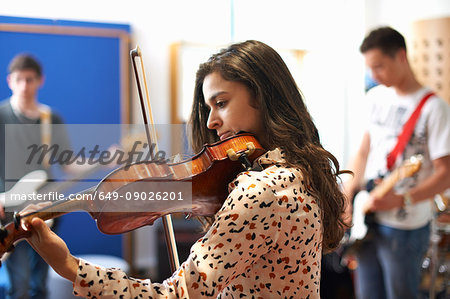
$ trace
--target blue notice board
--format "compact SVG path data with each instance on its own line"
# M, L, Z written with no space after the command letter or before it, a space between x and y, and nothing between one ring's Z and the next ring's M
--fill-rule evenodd
M112 124L129 123L129 58L128 60L130 26L126 24L116 24L94 23L41 19L20 18L0 16L0 100L8 98L11 94L6 82L8 64L16 54L24 52L33 54L44 66L45 82L39 93L39 100L61 114L67 124ZM107 254L122 257L122 236L108 236L99 232L94 221L87 213L75 212L61 217L58 234L67 242L72 254Z

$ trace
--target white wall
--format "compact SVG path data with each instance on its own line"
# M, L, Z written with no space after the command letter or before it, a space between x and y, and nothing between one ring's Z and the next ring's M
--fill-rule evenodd
M143 52L155 120L158 123L169 123L169 45L174 42L183 41L207 44L221 44L248 39L258 39L278 48L296 48L308 51L299 85L305 94L308 107L319 129L324 146L336 155L342 164L346 164L350 154L357 147L360 130L364 68L363 59L357 50L368 28L379 25L390 25L407 34L411 21L424 18L450 15L450 0L318 0L314 1L302 0L189 0L146 0L86 0L68 1L46 0L16 0L1 2L0 14L9 16L60 19L82 21L124 23L131 24L133 44L139 44ZM156 264L155 249L147 238L142 238L138 246L138 264L151 267ZM142 235L150 235L154 232L150 229Z
M410 37L412 33L412 25L414 21L450 16L450 0L365 0L364 17L364 35L375 27L382 26L390 26L402 33L407 41ZM361 98L355 97L347 97L348 115L352 117L348 119L347 133L346 137L348 141L348 148L345 152L345 160L351 156L354 152L359 144L360 137L363 132L360 124L364 123L364 114L361 112L364 106L364 102Z
M415 21L425 19L445 17L449 16L450 12L450 1L446 0L375 0L366 0L366 10L365 14L366 18L366 27L369 28L380 25L388 25L393 27L405 35L406 39L411 33L411 24Z
M328 84L342 78L342 71L347 69L341 65L349 59L344 54L350 49L355 49L356 43L341 42L343 37L346 41L358 42L362 34L363 6L356 0L339 0L300 1L284 0L279 1L237 0L146 1L133 0L129 1L109 0L86 1L24 0L16 0L2 3L1 15L101 22L115 22L132 24L134 43L139 44L143 51L150 90L150 96L154 104L156 122L167 123L169 119L169 79L168 67L169 63L168 48L171 43L182 40L207 44L221 44L248 39L259 39L277 48L295 48L326 53L331 47L331 56L336 57L321 66L321 82ZM316 103L327 102L331 95L315 99L311 98L309 102ZM334 92L333 106L344 100L340 92L337 98ZM234 32L231 28L232 2L234 7ZM322 119L319 112L315 119ZM340 74L335 77L334 69ZM342 152L340 148L336 151Z

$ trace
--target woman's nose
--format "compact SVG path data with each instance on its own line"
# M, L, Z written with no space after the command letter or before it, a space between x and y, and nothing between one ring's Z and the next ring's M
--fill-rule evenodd
M220 125L220 121L217 115L214 111L211 110L208 117L207 124L208 129L217 129Z

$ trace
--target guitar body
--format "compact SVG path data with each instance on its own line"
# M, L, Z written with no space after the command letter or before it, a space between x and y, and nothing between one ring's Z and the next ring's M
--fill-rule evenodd
M370 228L375 222L375 214L371 212L368 212L368 202L371 195L378 197L381 197L394 188L395 184L401 180L412 176L420 169L422 161L422 156L417 155L411 157L405 161L387 177L377 184L370 192L366 191L362 191L358 192L353 201L352 227L350 230L350 234L344 245L346 251L357 251L361 244L370 237Z
M36 170L27 174L20 179L11 189L6 192L0 194L0 203L5 207L12 207L17 206L23 203L20 201L14 202L10 200L9 196L12 194L30 194L37 191L41 187L46 183L48 177L46 172L43 170Z
M353 207L353 212L352 216L353 224L350 230L350 234L347 243L350 249L355 249L359 247L363 242L369 238L370 228L374 225L375 221L375 213L365 213L365 207L368 202L370 197L370 193L364 190L359 192L354 198Z
M42 170L36 170L27 174L20 179L11 189L6 192L0 194L0 202L5 210L5 218L0 219L1 224L7 224L13 220L13 214L12 210L16 211L20 211L27 205L28 201L18 200L12 200L12 195L22 195L31 194L38 191L42 186L46 184L48 177L46 171Z
M364 208L363 208L369 199L370 195L368 191L360 191L355 197L353 204L353 213L352 215L353 225L350 230L350 234L349 241L353 242L357 240L363 240L367 233L368 228L365 222L365 217Z

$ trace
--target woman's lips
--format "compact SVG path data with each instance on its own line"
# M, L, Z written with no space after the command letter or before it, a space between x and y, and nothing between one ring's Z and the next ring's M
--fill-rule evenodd
M229 132L227 132L219 136L220 140L223 140L227 138L232 136L233 135Z

